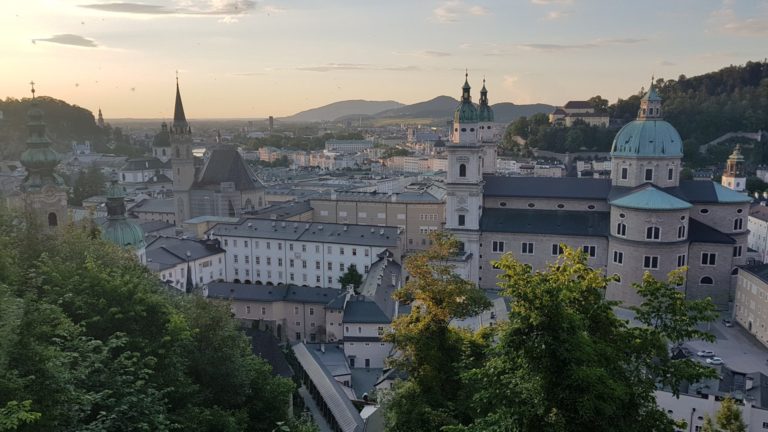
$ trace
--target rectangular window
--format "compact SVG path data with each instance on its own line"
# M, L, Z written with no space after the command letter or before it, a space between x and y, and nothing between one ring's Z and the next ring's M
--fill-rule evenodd
M224 239L224 247L228 247L228 239Z
M283 245L282 243L278 243L278 250L282 250L284 248L282 247Z
M357 250L356 248L352 248L352 254L353 256L357 256Z
M741 218L736 218L734 221L734 231L739 231L743 229L743 219Z
M294 250L294 246L293 243L289 243L289 251L293 251Z
M534 243L532 242L522 242L521 245L521 253L524 254L534 254Z
M552 250L551 252L553 256L561 255L563 253L563 249L561 245L557 244L552 244Z
M237 247L237 241L235 238L233 241L233 247Z
M306 252L307 250L306 245L304 244L302 244L302 252Z
M282 258L278 258L278 264L276 264L280 267L284 266L283 265L283 260Z
M385 213L378 213L377 216L380 219L385 219L386 217Z
M316 261L315 268L316 270L320 270L321 266L321 265L320 261Z
M340 211L339 213L339 217L347 217L347 212L345 211Z
M626 224L622 222L619 222L617 225L617 230L616 232L618 236L626 236L626 232L627 228Z
M340 255L344 255L344 248L342 247L339 248L339 253Z
M668 170L668 180L671 181L673 180L674 176L674 168L670 167Z
M659 240L660 238L660 227L654 226L648 226L646 230L646 239L651 240Z
M345 264L343 263L339 263L339 270L340 272L344 272L345 270Z
M271 265L271 257L267 257L266 260L266 265L269 265L267 266Z
M246 308L246 313L249 314L251 313L251 307L247 305Z
M305 269L307 268L307 264L306 260L302 260L302 268Z
M613 262L617 264L622 265L623 263L623 252L615 250L613 252Z
M328 211L326 210L320 210L320 215L323 216L328 216Z
M504 242L502 241L493 241L492 244L492 250L493 252L502 253L504 252Z
M327 252L328 254L332 254L332 248L331 246L327 246Z
M459 216L458 214L458 226L465 226L465 215L460 214Z
M318 253L319 255L320 251L320 245L315 245L315 253Z
M238 263L238 255L234 254L236 255L233 255L233 261L234 263Z
M293 260L295 259L289 259L289 266L290 268L294 268L295 261Z
M584 245L582 249L586 255L587 254L590 257L596 257L596 246L590 245Z
M266 307L262 307L261 309L261 313L262 315L266 315Z
M626 167L622 167L621 170L621 179L623 180L627 180L628 178L628 168Z
M741 257L742 255L742 246L740 245L738 246L734 246L733 253L733 257Z
M319 284L320 284L321 280L321 276L320 275L316 275L316 283Z
M367 212L359 212L358 215L359 218L367 218Z
M365 265L364 268L364 273L368 273L370 269L369 266L370 265Z
M707 266L714 266L716 263L716 253L713 253L703 252L701 256L701 264Z
M327 279L328 286L331 286L333 284L333 280L331 276L328 276Z
M259 256L255 256L254 259L254 261L256 265L260 265L260 258Z
M245 264L249 264L250 262L249 256L245 254L244 259Z
M244 247L247 248L248 246L248 241L244 241Z
M678 227L678 238L681 239L685 238L685 234L686 228L684 225L682 225Z
M397 219L400 220L404 220L406 219L406 215L404 214L397 214Z
M645 171L645 181L653 181L653 169L651 168L646 168Z
M648 269L658 269L659 257L657 256L644 256L643 264L643 268Z
M312 316L314 315L314 308L310 307L309 310L309 315Z
M271 242L267 241L269 242L266 242L266 249L269 250L271 249Z
M682 254L677 256L677 267L682 267L686 265L686 255L684 254Z
M369 251L370 250L366 249L364 251L364 256L367 257L369 256Z
M294 281L294 273L289 273L289 277L290 281Z
M330 262L327 262L327 267L328 271L332 271L332 262L328 261Z

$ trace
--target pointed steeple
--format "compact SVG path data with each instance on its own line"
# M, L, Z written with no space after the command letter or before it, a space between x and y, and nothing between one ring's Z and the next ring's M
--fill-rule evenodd
M480 92L479 109L479 122L494 122L494 117L493 112L489 104L488 97L488 92L485 85L485 79L483 79L483 86Z
M176 93L174 113L174 117L171 130L172 134L187 134L191 133L185 114L180 92L178 78L178 74L177 72L176 81Z
M97 123L100 128L104 128L105 124L101 109L99 106L98 112L98 116Z
M468 82L468 72L469 71L465 72L465 82L462 88L462 102L471 102L471 96L470 92L471 88L470 84Z
M462 93L461 100L454 114L454 124L467 123L476 123L478 120L478 116L477 109L471 100L471 92L470 94L471 87L468 81L468 71L465 75L465 82L462 88Z
M640 120L658 120L662 119L662 111L661 109L662 99L654 87L653 78L652 78L650 87L646 94L641 98L640 107L637 118Z

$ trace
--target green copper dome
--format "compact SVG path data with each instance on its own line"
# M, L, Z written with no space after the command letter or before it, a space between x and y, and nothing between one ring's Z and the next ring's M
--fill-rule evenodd
M683 144L680 135L672 125L662 119L639 119L631 122L622 127L615 137L611 151L611 157L658 157L681 158L683 154Z
M51 148L52 144L48 138L46 132L46 125L44 121L43 111L39 108L37 99L33 97L31 107L27 113L28 123L27 121L28 136L26 142L27 149L23 152L20 158L20 162L27 169L27 176L24 183L24 187L31 188L36 188L41 187L46 184L61 185L63 183L59 177L54 172L61 159L60 155Z
M470 92L471 88L468 82L468 76L465 74L465 82L462 88L462 95L460 103L456 109L454 115L454 123L477 123L479 117L477 108L472 102Z
M483 86L480 92L480 101L478 113L478 117L480 122L494 122L494 114L492 109L489 104L487 96L488 92L485 85L485 78L483 81Z
M125 215L125 206L124 201L125 193L122 187L114 180L107 190L107 211L108 215L106 224L102 226L102 238L115 244L121 247L128 248L140 249L145 247L144 232L142 228L137 224L127 219Z

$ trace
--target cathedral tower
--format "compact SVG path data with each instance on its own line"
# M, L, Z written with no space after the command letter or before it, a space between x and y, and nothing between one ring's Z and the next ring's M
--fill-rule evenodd
M167 133L171 151L171 160L173 175L173 187L175 203L175 216L176 224L180 226L183 222L191 217L189 197L189 192L195 180L194 158L192 152L191 129L186 119L177 78L174 118L170 130L166 131L167 127L164 123L163 132Z
M494 114L488 100L488 92L486 88L484 79L482 88L480 92L480 98L478 112L478 118L479 122L478 131L478 139L480 142L483 150L482 167L482 174L494 174L496 170L497 147L500 136L494 121Z
M466 75L460 103L455 111L450 142L446 147L448 162L446 181L446 200L445 211L446 229L456 236L461 243L460 263L456 269L465 279L478 283L479 243L480 235L479 226L482 209L482 200L483 180L482 175L483 149L478 140L479 114L478 110L472 102L468 79Z
M34 83L32 82L32 105L28 113L28 137L26 143L27 148L21 155L20 162L26 168L27 174L21 186L21 207L38 217L43 226L53 228L66 223L67 217L67 189L62 179L55 173L55 169L60 161L60 155L51 148L51 143L46 134L46 125L43 118L43 112L39 107L38 101L35 97Z

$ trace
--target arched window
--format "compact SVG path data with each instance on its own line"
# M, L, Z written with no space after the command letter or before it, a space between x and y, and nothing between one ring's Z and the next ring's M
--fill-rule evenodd
M660 227L654 226L648 226L646 232L646 239L651 240L659 240L660 238Z
M617 225L617 229L616 234L619 236L626 236L627 225L625 223L621 222L620 221Z
M466 177L466 170L467 172L466 165L464 164L460 164L459 169L459 177Z
M705 276L700 279L700 284L705 285L711 285L713 284L713 280L712 278L708 276Z
M48 214L48 226L50 227L54 227L58 226L58 218L56 214L57 213L52 212Z
M681 239L685 238L685 233L686 229L685 225L682 225L678 227L678 238Z

